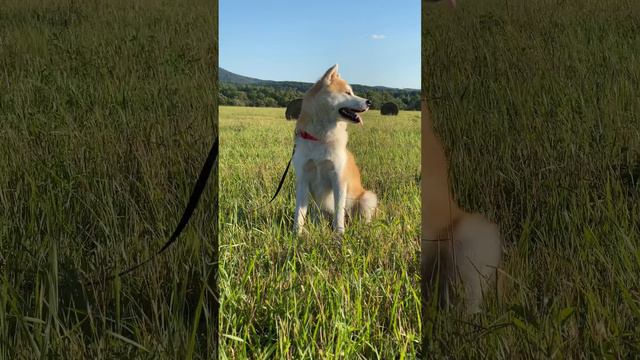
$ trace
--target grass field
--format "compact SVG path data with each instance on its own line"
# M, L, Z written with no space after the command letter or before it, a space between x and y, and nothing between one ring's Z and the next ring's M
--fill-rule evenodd
M443 141L452 164L451 171L456 195L463 207L484 212L500 223L506 242L506 271L512 277L505 303L470 321L473 325L462 322L458 313L436 313L426 321L431 330L423 332L431 347L427 349L430 357L475 358L631 358L640 353L640 228L640 2L617 0L543 1L461 0L457 9L423 3L423 77L423 94L428 98L435 127Z
M172 232L182 212L215 133L217 58L215 9L211 1L197 1L186 7L179 2L146 0L130 1L4 0L0 6L0 359L159 359L208 358L214 356L216 320L212 297L213 287L212 254L215 247L214 184L209 187L196 214L177 245L155 261L122 278L108 283L100 278L128 267L157 250Z
M417 279L420 221L420 195L418 183L420 156L420 112L402 112L396 117L385 117L374 111L364 114L364 126L350 126L349 146L355 155L362 172L364 186L378 194L382 212L370 225L355 221L348 225L342 243L332 239L330 220L319 220L306 224L310 234L299 238L292 235L294 203L294 175L292 170L279 196L272 205L266 206L292 153L294 122L285 121L283 108L220 107L220 114L220 266L219 288L221 296L220 353L223 358L289 358L293 359L344 358L378 358L385 359L414 357L420 342L420 295Z
M455 311L434 313L421 324L417 269L420 216L419 173L419 113L403 112L398 118L367 113L364 127L350 127L350 145L361 168L365 186L379 194L382 212L372 224L351 223L342 242L333 241L328 220L308 224L309 234L296 239L291 233L294 206L292 172L276 202L266 207L291 152L293 123L284 121L284 109L221 108L220 227L219 282L221 297L220 358L415 358L423 336L425 358L632 358L640 352L640 103L640 2L624 0L535 1L461 0L455 11L441 4L423 4L423 86L437 131L450 158L454 193L465 208L485 213L500 224L505 240L509 292L503 305L492 304L484 314L468 319ZM160 247L174 229L216 130L216 11L213 2L140 1L4 0L0 6L0 359L62 358L139 359L214 358L216 351L217 312L213 305L215 257L215 191L212 183L179 243L155 261L112 283L98 279L137 263Z

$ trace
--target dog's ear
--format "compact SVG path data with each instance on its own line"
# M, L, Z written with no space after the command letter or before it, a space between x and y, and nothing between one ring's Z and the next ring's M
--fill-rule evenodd
M335 65L328 69L323 76L321 80L325 83L327 84L331 84L332 83L334 79L339 78L338 69L338 64L335 64Z
M338 72L337 74L338 66L337 64L327 70L323 76L307 91L306 95L313 95L321 91L323 87L331 85L331 84L335 79L339 78Z

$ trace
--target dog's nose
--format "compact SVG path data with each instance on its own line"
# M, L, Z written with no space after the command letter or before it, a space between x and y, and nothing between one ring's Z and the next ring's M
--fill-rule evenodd
M367 107L371 107L372 106L372 102L371 101L367 99L366 102L365 101Z

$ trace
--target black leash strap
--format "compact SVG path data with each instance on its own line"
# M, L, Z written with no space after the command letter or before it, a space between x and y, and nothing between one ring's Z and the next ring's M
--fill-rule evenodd
M276 198L280 191L282 187L289 169L293 156L295 152L295 143L294 145L292 153L292 154L287 165L281 178L275 193L269 202L270 203Z
M210 175L218 158L218 147L219 141L217 137L216 138L201 170L191 194L188 203L178 224L169 239L161 248L160 250L150 256L145 260L121 272L114 276L110 276L105 280L113 280L116 276L120 277L132 272L142 266L146 264L169 248L174 243L175 243L181 233L188 223L198 203L205 188Z
M158 255L162 253L177 240L178 237L189 221L197 205L204 190L210 175L217 159L218 153L218 139L216 136L216 139L201 170L189 200L182 217L176 228L170 238L156 254Z

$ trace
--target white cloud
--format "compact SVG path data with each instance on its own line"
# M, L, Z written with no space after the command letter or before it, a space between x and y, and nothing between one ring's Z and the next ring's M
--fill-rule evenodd
M386 35L380 34L375 34L371 35L371 37L373 40L381 40L386 38Z

